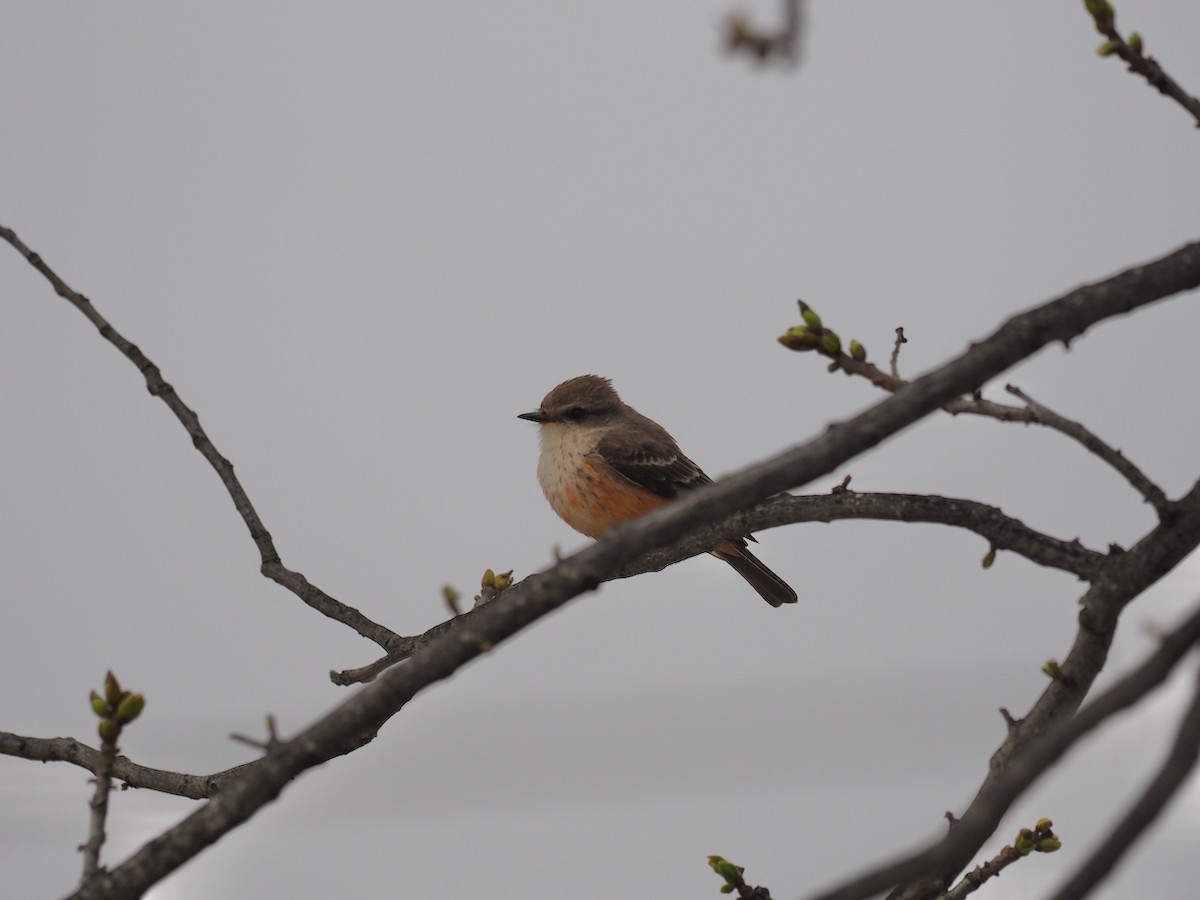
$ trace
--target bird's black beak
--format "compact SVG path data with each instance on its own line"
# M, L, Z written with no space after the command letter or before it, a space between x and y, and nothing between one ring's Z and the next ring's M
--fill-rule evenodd
M542 423L548 421L548 417L539 410L535 411L519 414L517 418L538 423Z

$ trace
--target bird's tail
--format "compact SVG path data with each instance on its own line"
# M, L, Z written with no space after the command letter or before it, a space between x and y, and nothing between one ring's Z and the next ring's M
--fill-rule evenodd
M795 603L798 599L796 592L791 587L750 552L747 548L728 542L712 551L714 555L728 563L737 573L747 581L764 600L774 607L778 607L786 603Z

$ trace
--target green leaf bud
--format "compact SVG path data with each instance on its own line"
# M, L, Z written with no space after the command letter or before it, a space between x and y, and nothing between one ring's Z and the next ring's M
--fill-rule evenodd
M105 697L109 704L115 707L120 703L123 693L121 688L114 674L109 670L106 674L104 685L104 689Z
M122 724L127 724L135 720L141 713L145 704L145 699L143 695L139 693L133 693L125 697L119 705L116 712L117 718Z
M797 326L790 329L783 335L778 338L779 343L791 350L802 352L814 349L821 343L820 333L808 327Z
M93 710L97 716L104 717L110 713L111 708L106 700L99 696L94 690L90 692L90 702Z

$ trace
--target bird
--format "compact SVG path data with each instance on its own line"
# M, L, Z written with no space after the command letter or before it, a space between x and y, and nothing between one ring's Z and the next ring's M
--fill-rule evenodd
M539 424L540 451L537 472L540 488L554 511L572 528L595 540L615 525L644 514L681 495L713 482L681 449L665 428L623 402L608 378L583 374L553 387L535 411L518 414L518 418ZM745 537L726 540L708 552L730 565L768 603L774 607L797 602L797 592L749 551Z

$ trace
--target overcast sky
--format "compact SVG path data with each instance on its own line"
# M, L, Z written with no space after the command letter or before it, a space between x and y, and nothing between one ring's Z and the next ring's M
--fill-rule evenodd
M529 3L8 4L0 17L0 224L8 225L159 365L239 474L289 566L384 625L411 635L444 619L443 583L471 594L485 567L530 574L583 543L547 507L535 482L536 427L516 419L562 379L589 371L611 377L627 402L663 423L714 478L800 442L879 399L871 388L775 344L803 296L837 330L885 361L896 325L908 332L901 370L912 376L960 352L1014 313L1198 237L1200 138L1187 114L1094 50L1099 41L1080 3L811 2L801 67L766 71L719 50L726 2ZM944 810L963 811L1005 731L998 706L1022 714L1044 686L1043 661L1065 656L1074 632L1080 583L1004 553L984 572L982 538L940 527L844 522L760 534L762 558L800 591L798 606L772 610L722 564L704 557L582 597L415 700L364 750L303 776L271 807L150 892L154 900L197 898L718 896L706 854L723 853L781 898L800 896L944 832ZM0 643L0 730L95 741L87 695L109 667L149 702L122 749L140 763L202 774L253 758L229 733L260 735L268 711L290 735L347 696L326 673L372 662L376 649L259 576L257 553L221 484L138 372L12 250L0 245L0 568L6 585ZM1153 513L1115 474L1055 433L941 415L845 466L855 489L971 496L1059 538L1129 545L1153 525ZM1005 377L1063 414L1084 421L1177 496L1198 478L1194 296L1099 326L1067 351L1055 346ZM1064 850L1020 862L987 888L990 899L1035 897L1064 880L1159 763L1185 692L1178 678L1148 709L1112 723L1007 818L989 853L1041 815L1054 818ZM76 883L86 826L87 772L0 757L0 881L23 897L61 896ZM1194 785L1097 897L1182 896L1195 887L1200 797ZM1120 1L1117 13L1186 88L1200 92L1200 5ZM1146 626L1167 626L1197 597L1200 564L1190 560L1130 609L1110 663L1119 672L1151 649ZM142 791L115 795L105 860L114 864L196 805Z

